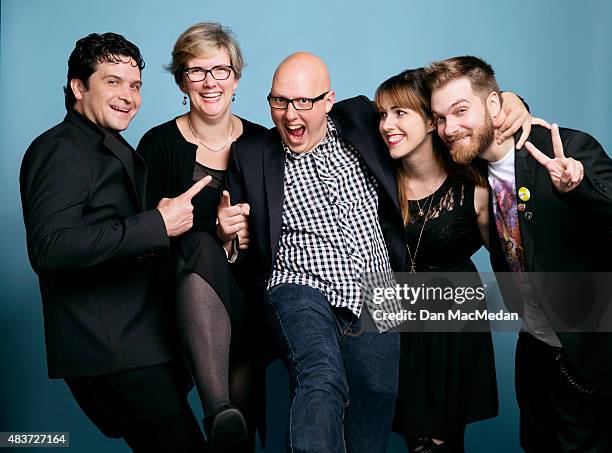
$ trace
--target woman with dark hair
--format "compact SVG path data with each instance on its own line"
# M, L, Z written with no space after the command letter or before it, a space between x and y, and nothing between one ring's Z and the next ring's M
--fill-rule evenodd
M196 23L179 36L172 53L172 62L168 67L183 95L183 105L189 104L188 112L150 130L143 137L137 150L148 163L147 203L155 207L163 197L175 197L206 175L212 176L212 182L193 198L194 224L192 229L172 243L177 265L175 298L178 328L183 347L205 414L204 427L207 434L209 449L216 452L245 451L254 449L254 428L256 420L262 423L265 406L263 389L254 390L254 383L263 384L262 369L254 359L257 355L245 321L248 315L247 305L228 262L226 252L216 233L217 206L220 202L231 144L266 129L232 114L231 106L244 64L239 46L229 29L217 23ZM243 215L249 215L245 205Z
M381 114L380 131L395 161L401 213L405 224L407 255L405 270L415 272L476 272L476 268L470 257L488 240L488 193L485 179L475 167L454 164L445 146L437 135L428 94L424 85L422 69L405 71L383 82L376 91L375 102ZM400 376L394 430L403 435L411 452L463 452L464 433L467 424L497 415L498 407L493 347L490 332L468 332L424 333L402 332L401 340Z

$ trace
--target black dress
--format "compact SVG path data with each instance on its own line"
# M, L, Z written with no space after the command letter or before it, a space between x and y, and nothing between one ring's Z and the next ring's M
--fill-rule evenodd
M194 224L192 230L172 240L172 248L177 262L178 276L188 272L197 273L211 285L225 306L232 324L232 330L236 331L246 318L246 305L228 262L224 249L216 234L216 218L217 208L224 185L225 170L211 169L196 162L197 146L185 140L174 119L150 129L140 141L137 150L146 161L148 170L147 181L146 202L149 209L155 208L162 197L170 198L175 197L186 191L196 181L209 173L214 179L198 194L191 200L194 207ZM263 126L241 119L243 126L243 133L238 140L257 134L266 130Z
M400 376L397 403L393 429L404 436L462 440L465 424L495 416L498 411L497 389L492 341L490 333L470 332L448 333L415 333L403 332L401 336ZM474 208L474 186L461 185L448 178L433 195L426 225L423 230L415 261L416 272L476 272L476 268L470 257L483 245ZM410 201L410 221L406 229L407 242L411 253L415 253L424 218L418 215L419 207L415 201ZM429 199L417 200L425 212L429 206ZM407 253L406 272L410 267L410 257Z

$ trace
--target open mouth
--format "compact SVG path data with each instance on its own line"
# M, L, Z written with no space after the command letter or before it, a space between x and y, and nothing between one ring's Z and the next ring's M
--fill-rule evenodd
M218 92L219 93L205 93L199 95L207 102L215 102L221 98L222 93Z
M110 108L115 111L120 113L127 114L132 110L129 108L123 108L116 106L110 105Z
M387 138L389 146L393 146L397 144L401 141L402 141L405 136L400 134L396 134L392 135L388 135Z
M293 141L297 141L301 140L304 134L306 129L305 126L301 125L287 125L285 127L288 132L290 137Z

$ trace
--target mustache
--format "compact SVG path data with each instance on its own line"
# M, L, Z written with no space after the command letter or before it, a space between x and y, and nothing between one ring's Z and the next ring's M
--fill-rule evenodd
M446 135L445 138L445 140L449 143L453 143L458 141L469 136L471 134L467 133L463 133L461 134L457 134L450 136Z

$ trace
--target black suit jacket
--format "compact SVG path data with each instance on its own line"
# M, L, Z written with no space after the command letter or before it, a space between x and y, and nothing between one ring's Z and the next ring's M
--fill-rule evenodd
M265 133L234 144L229 163L228 182L232 203L246 202L250 204L249 226L250 240L249 248L240 259L239 265L244 267L243 273L248 274L255 289L259 294L264 290L277 255L281 230L284 193L284 175L285 155L278 131L274 128ZM397 193L397 185L390 156L378 130L379 115L366 97L362 96L336 103L329 114L340 136L354 147L378 182L379 208L379 218L393 270L403 271L405 256L405 240Z
M558 193L552 184L547 170L532 157L525 148L517 151L515 158L516 189L526 187L532 195L528 201L517 201L525 204L525 210L519 213L519 223L527 270L537 300L541 302L567 353L588 385L597 387L602 393L612 396L612 335L607 333L569 333L567 327L573 323L577 325L592 314L599 316L609 304L612 294L602 286L594 293L593 272L610 272L612 251L612 161L594 138L583 132L562 128L560 132L565 155L580 161L585 169L584 179L576 188L565 194ZM506 272L508 268L491 209L490 214L490 255L493 271ZM554 157L550 130L539 126L533 126L529 140L548 157ZM506 304L514 311L522 312L522 300L508 278L498 278ZM519 138L520 130L514 138Z
M61 377L97 375L161 363L172 359L175 349L170 340L168 303L156 286L156 253L167 248L169 243L162 217L157 210L143 211L146 170L144 163L121 137L100 128L72 110L61 123L38 137L26 151L21 167L20 184L29 258L39 278L43 307L49 377Z

